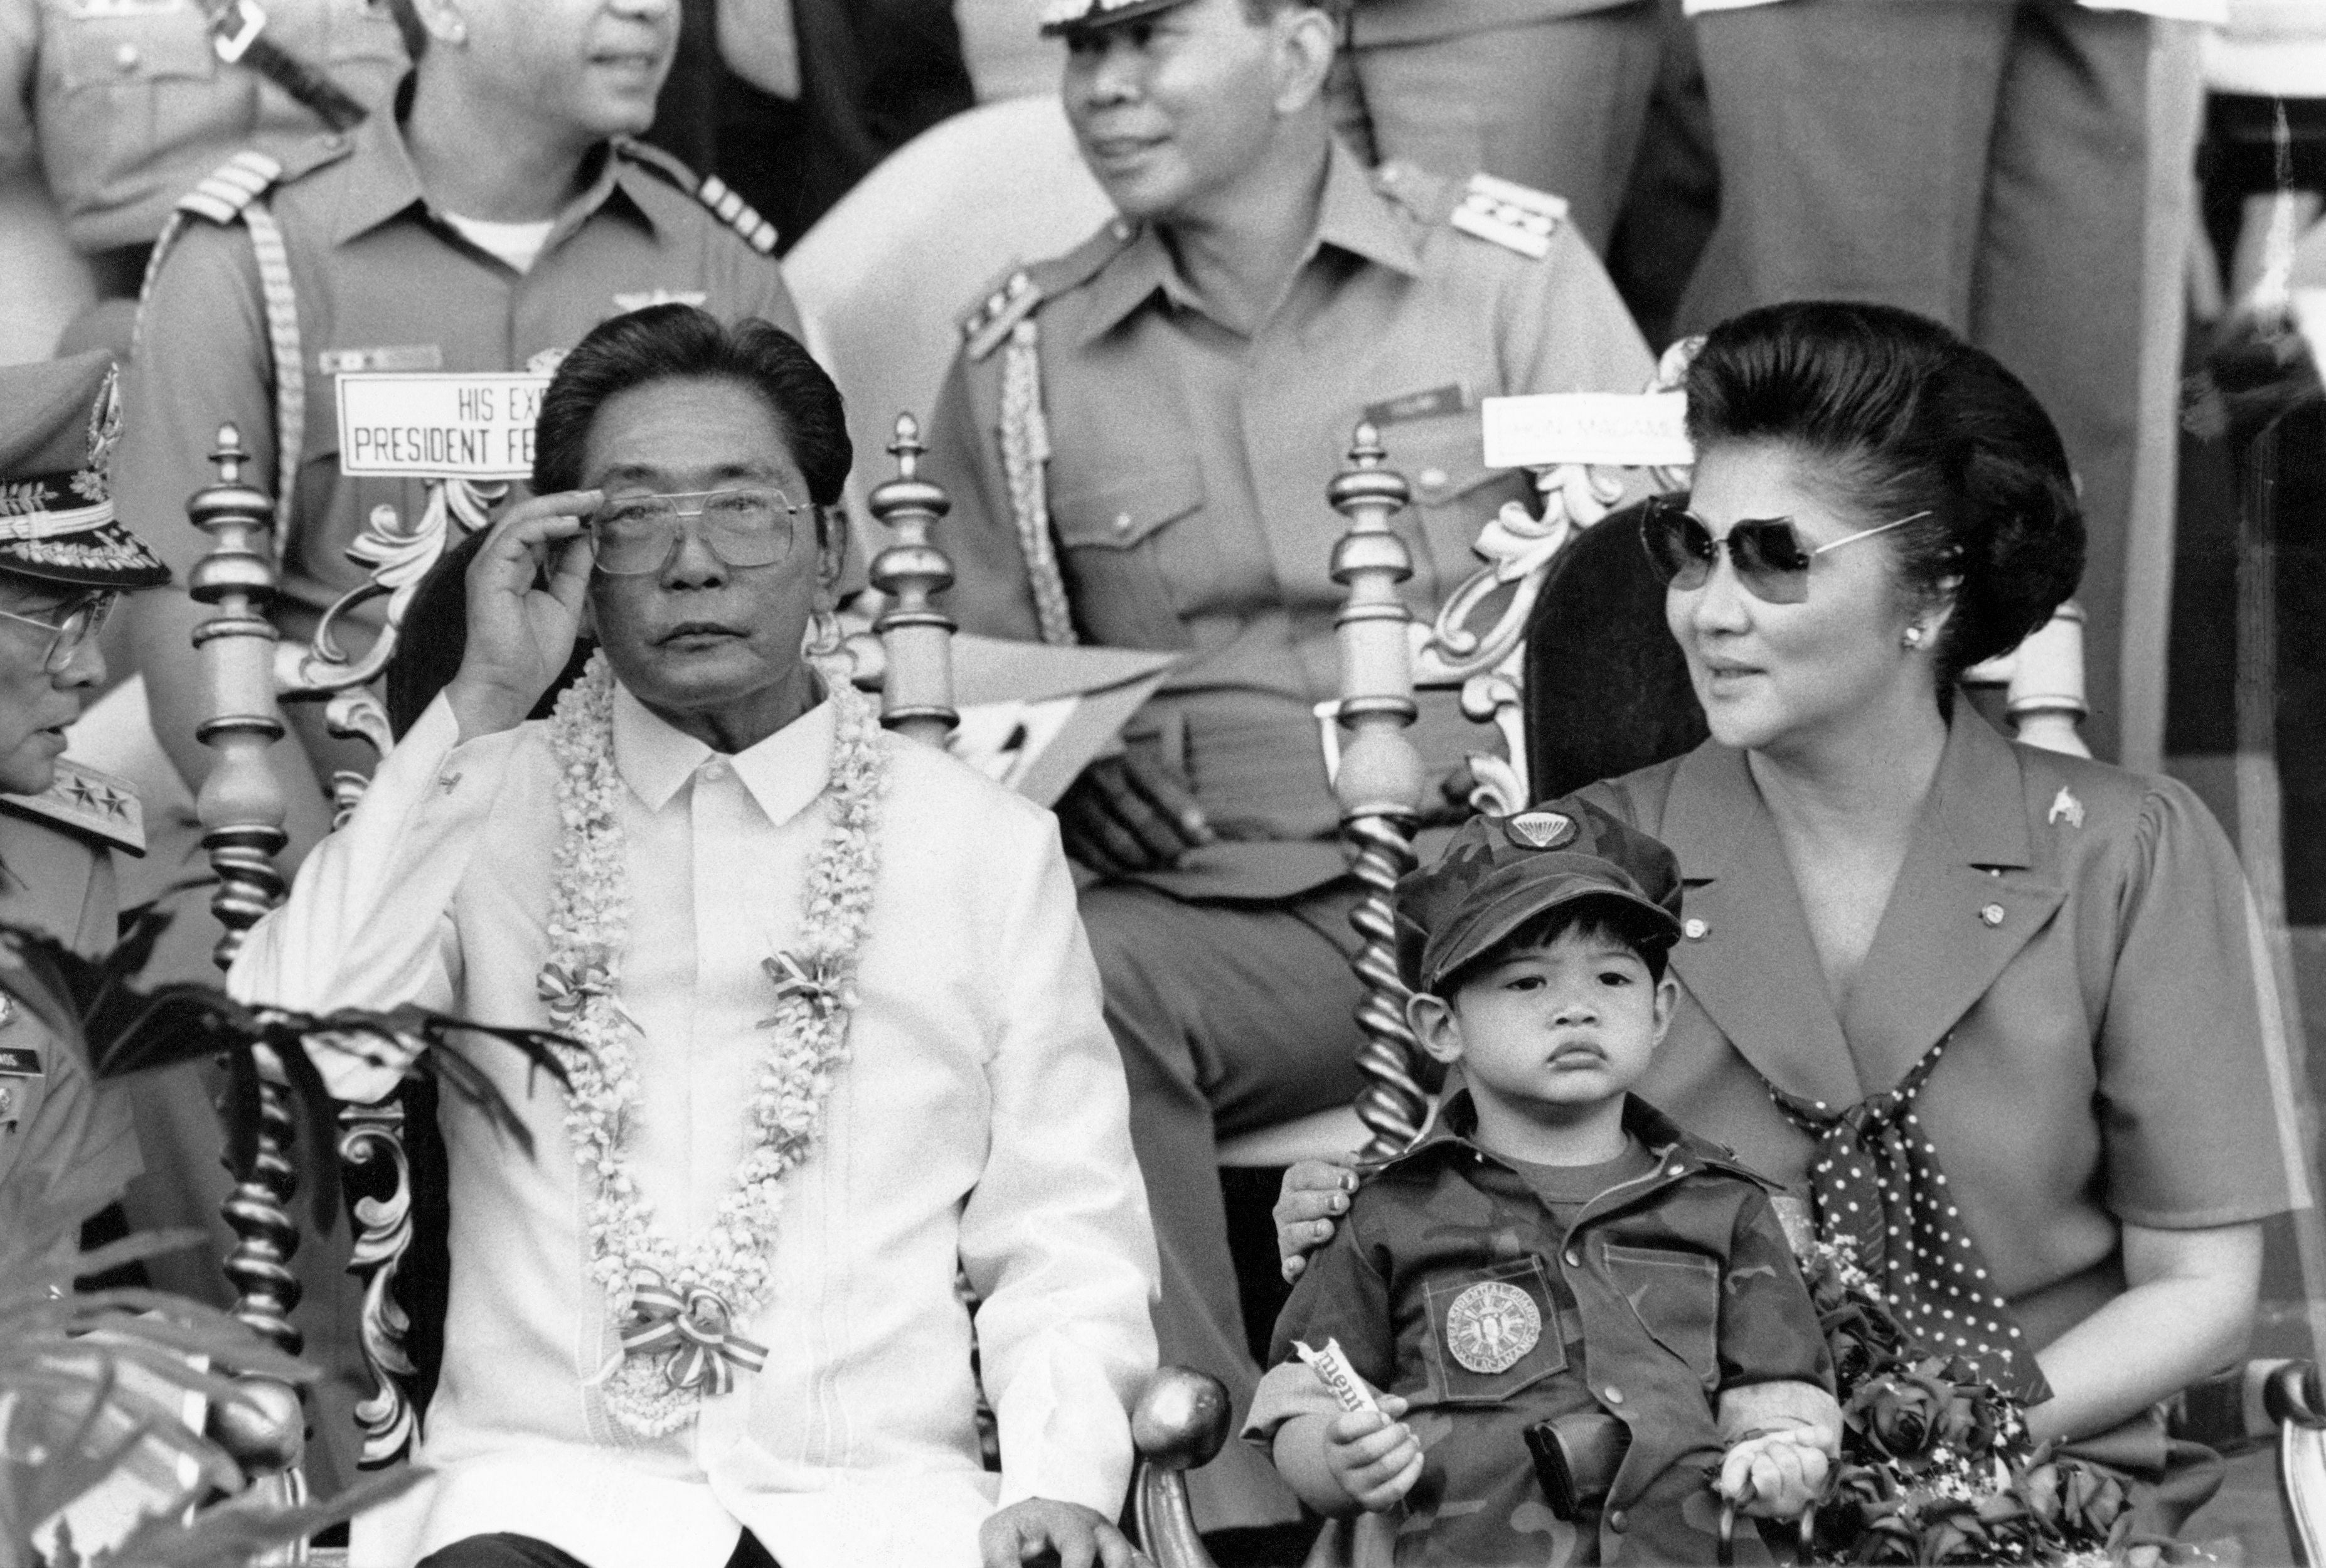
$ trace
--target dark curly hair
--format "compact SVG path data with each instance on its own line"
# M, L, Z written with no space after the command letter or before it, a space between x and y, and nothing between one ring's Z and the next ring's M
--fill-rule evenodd
M842 394L822 366L789 334L764 320L749 317L730 327L700 308L674 302L621 314L600 323L563 357L545 391L535 426L533 488L537 495L572 489L580 486L588 436L600 407L617 394L659 380L730 380L757 394L775 416L817 506L836 505L853 459Z
M1830 503L1867 527L1926 510L1930 516L1892 533L1903 591L1924 603L1953 602L1935 654L1942 698L1966 669L2017 645L2073 593L2084 568L2086 531L2064 447L2053 422L2024 385L1994 358L1932 320L1903 310L1875 304L1799 302L1754 310L1714 328L1690 366L1686 381L1688 432L1698 453L1726 444L1778 442L1806 455Z

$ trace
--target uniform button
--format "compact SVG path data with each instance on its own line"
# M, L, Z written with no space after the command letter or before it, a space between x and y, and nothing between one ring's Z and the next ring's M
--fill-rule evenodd
M1435 490L1444 487L1448 482L1448 476L1445 470L1437 467L1422 469L1419 477L1421 486L1426 489Z
M728 766L723 759L714 756L702 765L701 773L704 779L715 782L724 779L727 775Z
M1578 1249L1569 1248L1563 1254L1564 1262L1569 1266L1580 1266L1583 1260Z
M1707 923L1700 919L1691 918L1683 923L1683 933L1687 939L1694 941L1703 940L1707 933L1708 928Z
M140 61L140 54L135 43L125 41L119 43L115 50L114 60L117 69L125 72L135 70Z
M1112 524L1117 533L1128 533L1133 527L1133 518L1129 513L1121 513L1115 517Z
M2005 917L2005 912L2002 905L1991 903L1983 907L1979 912L1979 918L1986 924L1992 927L2000 925Z
M1620 1388L1614 1386L1607 1386L1604 1390L1604 1397L1609 1405L1618 1406L1623 1405L1624 1397Z
M1623 1533L1627 1527L1627 1516L1624 1510L1617 1509L1608 1514L1605 1518L1606 1526L1611 1532Z

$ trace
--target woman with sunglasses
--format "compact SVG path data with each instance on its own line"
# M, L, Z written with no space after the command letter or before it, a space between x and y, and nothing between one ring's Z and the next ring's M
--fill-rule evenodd
M112 949L117 938L113 850L143 851L138 799L129 784L65 758L65 732L107 676L97 634L119 594L167 581L167 568L114 517L107 467L119 417L110 357L96 353L61 361L0 368L0 925L42 935L92 958ZM70 1001L0 942L0 1186L32 1185L67 1215L82 1219L110 1205L141 1167L127 1100L94 1088Z
M2303 1179L2269 1090L2254 917L2234 852L2206 809L2180 784L2006 742L1957 692L1963 671L2014 645L2067 599L2082 569L2084 528L2059 434L2030 393L1995 360L1924 319L1882 306L1797 303L1749 312L1710 333L1687 377L1695 488L1648 509L1641 532L1711 738L1689 753L1585 792L1675 849L1687 882L1679 1014L1641 1092L1791 1189L1826 1240L1847 1240L1922 1338L2021 1395L2036 1439L2062 1439L2133 1478L2149 1524L2172 1530L2218 1485L2218 1460L2165 1434L2160 1402L2242 1353L2256 1308L2263 1220L2302 1202ZM1325 1234L1345 1173L1313 1164L1289 1175L1278 1219L1288 1252Z

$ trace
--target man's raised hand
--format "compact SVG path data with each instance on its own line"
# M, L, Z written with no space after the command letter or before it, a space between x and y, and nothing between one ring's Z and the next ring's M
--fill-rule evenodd
M1045 1498L1027 1498L996 1512L981 1526L980 1545L982 1568L1019 1568L1025 1563L1055 1563L1059 1568L1155 1568L1150 1560L1130 1544L1114 1524L1088 1507Z
M522 721L569 660L578 636L594 556L585 520L603 499L600 490L581 490L534 496L513 506L496 522L466 572L467 628L463 663L446 692L464 740L507 728Z

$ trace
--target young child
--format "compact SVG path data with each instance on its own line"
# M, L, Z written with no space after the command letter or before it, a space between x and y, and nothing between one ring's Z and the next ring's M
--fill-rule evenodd
M1307 1504L1331 1517L1358 1517L1346 1555L1354 1564L1714 1563L1723 1496L1753 1516L1796 1516L1819 1492L1840 1432L1828 1356L1813 1308L1762 1179L1629 1093L1664 1034L1678 996L1665 960L1680 928L1679 868L1666 847L1584 802L1569 801L1464 825L1436 865L1405 877L1397 893L1400 970L1413 994L1408 1017L1423 1049L1454 1072L1433 1127L1405 1153L1369 1170L1334 1239L1312 1258L1277 1324L1273 1354L1246 1428ZM1294 1346L1320 1351L1334 1341L1381 1409L1349 1412ZM1759 1552L1750 1527L1736 1532L1741 1558Z

